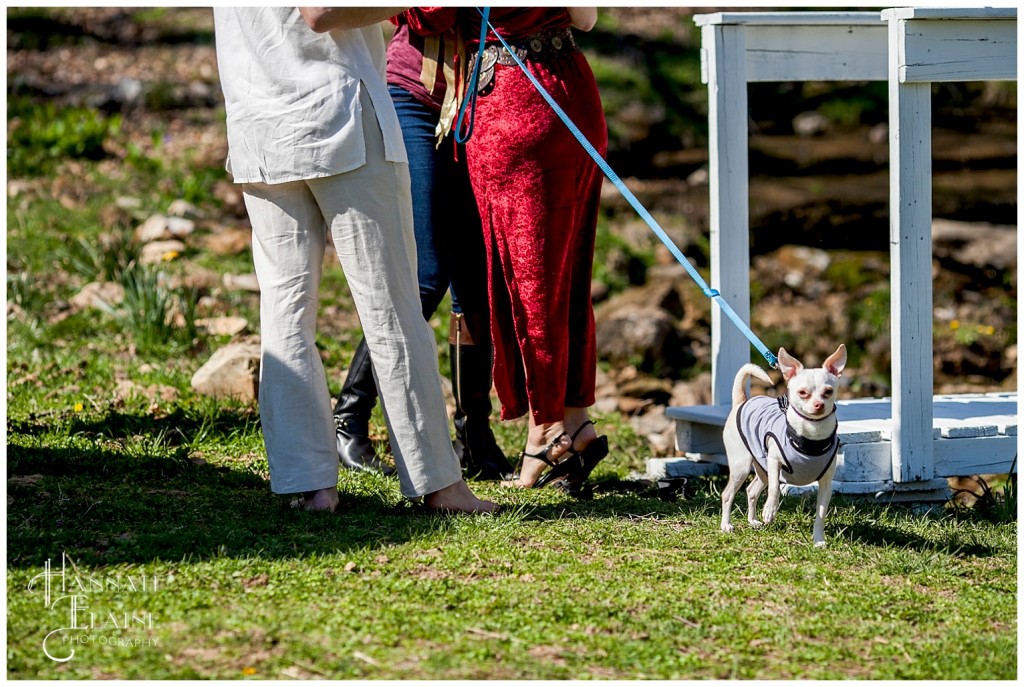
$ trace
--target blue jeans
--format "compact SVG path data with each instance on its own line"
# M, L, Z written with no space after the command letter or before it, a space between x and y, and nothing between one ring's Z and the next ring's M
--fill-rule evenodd
M395 86L388 86L401 126L409 162L420 297L425 319L431 317L450 287L453 311L486 319L488 315L486 256L478 210L467 172L464 147L459 146L457 161L450 136L436 148L435 128L439 114L416 100L405 90Z

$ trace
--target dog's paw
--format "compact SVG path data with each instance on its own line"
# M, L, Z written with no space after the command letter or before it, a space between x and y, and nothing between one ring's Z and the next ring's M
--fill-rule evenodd
M730 524L724 523L721 526L721 531L725 532L726 533L732 533L734 530L734 526Z
M756 529L762 528L765 524L759 520L752 520L748 522L752 525L750 526Z
M814 541L814 547L817 548L824 548L828 546L827 541L823 540L818 540Z

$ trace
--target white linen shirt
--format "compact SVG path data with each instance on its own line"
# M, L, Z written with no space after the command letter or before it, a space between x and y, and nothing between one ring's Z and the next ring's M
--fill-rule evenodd
M385 159L392 162L408 162L400 127L385 81L385 42L380 24L358 29L316 33L306 24L296 8L249 7L245 8L215 7L214 12L217 60L225 101L228 143L227 169L237 183L279 183L330 176L356 169L367 162L359 98L361 89L365 89L374 107L385 145Z

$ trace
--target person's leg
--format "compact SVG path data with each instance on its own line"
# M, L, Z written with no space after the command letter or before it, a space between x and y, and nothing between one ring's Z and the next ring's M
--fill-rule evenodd
M429 507L478 512L492 510L494 505L475 498L466 486L448 434L444 398L441 390L433 332L423 317L416 281L416 247L412 230L412 209L408 165L385 162L381 134L368 96L360 97L367 163L361 167L341 175L310 181L310 186L330 224L335 246L359 315L370 352L403 494L409 498L424 497Z
M369 350L363 337L357 346L333 411L336 434L336 445L341 467L346 469L381 473L385 475L393 474L395 469L378 459L369 437L369 422L377 397L377 392Z
M389 89L401 124L410 169L414 232L417 249L417 271L423 317L429 321L448 288L448 237L443 224L434 223L434 189L446 180L438 177L435 165L434 131L437 115L402 89L392 85ZM375 470L389 475L394 471L376 457L369 436L369 421L378 396L370 355L364 336L357 347L335 406L334 414L337 431L337 445L342 466L351 469Z
M483 479L501 479L512 473L512 467L497 443L490 425L493 354L487 298L487 260L480 219L465 163L465 151L460 151L459 160L454 159L450 150L440 150L437 164L438 178L443 179L434 195L434 224L445 228L450 234L451 277L450 288L452 303L449 331L450 375L456 407L453 419L456 451L468 475Z
M593 404L595 356L593 321L589 299L590 267L597 196L578 197L582 177L593 180L593 164L519 71L505 68L491 96L478 100L476 130L469 144L471 175L490 238L491 288L496 357L495 378L504 417L530 412L526 454L542 453L549 462L556 462L566 442L551 444L562 432L577 433L577 451L593 439L584 408ZM554 92L575 94L579 90L573 80L563 78L561 64L536 66L535 75ZM543 461L525 455L519 478L526 485L547 467ZM596 123L591 115L585 122L585 134L599 133L603 148L603 121ZM576 118L583 114L575 95L562 105ZM521 123L517 137L507 136L507 124L513 120Z
M315 492L306 499L307 507L333 509L337 503L338 458L331 445L332 426L325 375L315 341L318 294L327 228L317 205L304 182L271 185L251 184L244 186L244 198L253 229L253 252L255 269L261 289L261 353L259 406L273 492L285 494Z

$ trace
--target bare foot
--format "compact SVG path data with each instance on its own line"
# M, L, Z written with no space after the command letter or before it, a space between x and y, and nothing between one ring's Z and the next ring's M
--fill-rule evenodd
M461 480L449 486L425 496L423 502L427 508L441 512L478 514L498 512L500 505L480 499L474 495L466 483Z
M339 499L337 486L309 492L306 492L290 502L290 507L309 511L323 511L334 512L339 504Z

